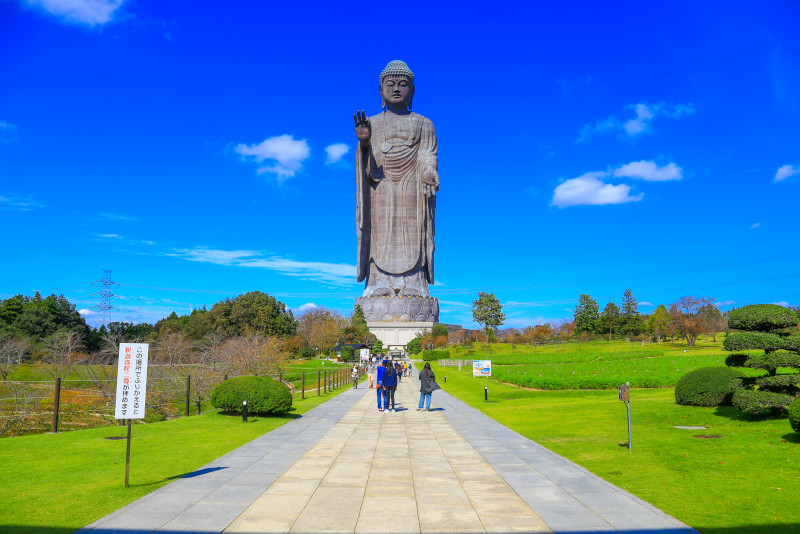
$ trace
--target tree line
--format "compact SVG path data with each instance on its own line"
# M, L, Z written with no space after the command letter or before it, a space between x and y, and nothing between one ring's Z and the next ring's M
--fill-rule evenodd
M33 296L17 295L0 301L0 373L6 378L11 365L28 361L52 364L55 372L60 376L75 363L111 363L116 361L119 342L146 342L151 344L151 361L169 365L229 361L233 360L242 373L259 374L268 370L256 367L257 354L268 355L262 359L268 369L293 356L310 358L322 353L329 353L339 343L374 343L375 337L368 331L363 313L359 308L349 317L324 307L313 308L296 317L286 305L266 293L253 291L215 303L210 309L203 307L181 316L174 312L155 323L112 322L98 327L89 326L73 304L62 295L43 296L37 292Z

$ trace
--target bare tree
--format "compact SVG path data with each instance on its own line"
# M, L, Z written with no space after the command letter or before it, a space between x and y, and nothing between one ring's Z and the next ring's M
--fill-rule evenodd
M67 331L59 331L47 338L45 342L45 353L44 358L45 362L49 364L47 371L53 378L60 378L64 379L78 362L80 358L79 352L83 347L83 341L81 336L75 332Z
M191 370L191 395L198 416L201 412L202 406L209 398L214 389L222 380L222 375L227 368L221 362L223 358L222 353L223 341L221 336L213 335L206 337L193 354Z
M226 340L220 348L226 363L234 374L245 375L276 375L288 359L283 342L279 338L257 335L247 337L239 337Z
M693 348L699 335L703 333L707 327L700 312L704 306L711 306L714 302L713 298L689 296L683 296L670 307L670 313L680 332L686 337L688 346Z
M15 365L19 364L30 347L29 341L25 339L20 339L11 337L0 340L0 374L5 382L8 376Z
M33 429L44 427L49 414L42 413L43 390L22 382L4 382L0 388L0 436L7 435L13 436L22 434Z
M169 332L158 336L153 343L152 351L153 363L169 366L174 366L181 364L188 363L192 357L192 353L195 349L195 343L191 340L182 332Z

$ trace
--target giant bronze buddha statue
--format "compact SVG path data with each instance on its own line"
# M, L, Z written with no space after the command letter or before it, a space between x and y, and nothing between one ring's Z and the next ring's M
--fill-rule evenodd
M434 247L436 194L439 188L437 142L434 127L429 119L411 111L414 92L414 74L403 61L391 61L380 75L380 91L384 111L369 118L362 110L354 115L356 134L359 141L356 155L358 263L358 281L366 281L362 298L357 299L369 321L438 321L438 302L429 296L428 285L434 282Z

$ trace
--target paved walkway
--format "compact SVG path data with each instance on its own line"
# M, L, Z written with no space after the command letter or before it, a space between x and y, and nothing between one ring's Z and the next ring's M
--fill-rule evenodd
M397 413L378 413L375 390L362 389L346 391L304 415L216 460L201 469L150 494L80 530L95 534L160 532L201 533L341 532L376 533L459 532L652 533L690 533L695 531L648 504L496 422L443 391L434 392L431 412L416 412L419 397L417 380L404 379L397 391Z

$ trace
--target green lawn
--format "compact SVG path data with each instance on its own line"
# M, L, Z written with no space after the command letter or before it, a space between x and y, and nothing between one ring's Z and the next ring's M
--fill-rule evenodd
M461 348L458 352L451 351L451 358L459 359L491 359L493 367L493 376L499 381L535 389L569 390L580 389L613 389L629 381L632 387L648 388L671 387L688 371L707 366L723 366L728 353L722 351L721 342L706 342L699 340L695 347L687 347L686 342L678 343L667 342L656 344L629 343L620 341L599 341L537 347L519 345L512 349L508 344L494 344L489 355L489 347L478 345L468 356ZM759 370L744 370L748 376L761 376L766 372ZM780 372L795 372L783 368Z
M433 364L437 379L445 390L523 435L564 456L703 532L732 534L800 532L800 508L797 504L800 493L800 434L793 433L786 419L751 420L740 416L733 408L700 408L675 405L673 389L636 389L632 391L633 453L626 450L627 430L625 405L619 401L615 390L593 391L531 391L484 378L472 378L471 369L441 368ZM677 430L674 425L707 425L707 430ZM717 439L704 439L692 437L700 434L724 436ZM489 387L489 404L483 398L485 384Z
M293 411L283 418L250 417L248 423L243 423L240 417L222 415L216 412L151 424L137 424L133 426L130 480L131 487L123 488L126 440L107 440L103 438L114 436L125 436L125 427L114 426L62 433L34 435L0 439L0 532L65 532L77 529L188 473L304 413L347 388L342 388L332 394L308 397L305 401L294 400Z

